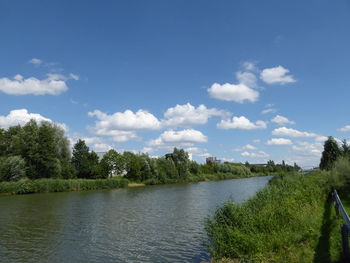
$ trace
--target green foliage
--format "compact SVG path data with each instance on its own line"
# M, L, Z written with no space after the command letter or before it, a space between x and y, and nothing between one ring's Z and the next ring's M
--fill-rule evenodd
M19 156L11 156L6 158L2 158L0 165L0 181L17 181L25 177L26 173L26 171L25 162L23 158Z
M82 178L89 179L100 177L99 172L101 172L101 170L97 167L96 167L99 163L99 159L97 154L95 152L91 152L89 151L89 147L86 145L84 140L78 140L76 144L74 145L73 150L72 161L71 161L76 171L77 175L78 178Z
M253 198L244 203L239 205L228 202L216 210L215 214L206 220L206 228L210 242L209 247L212 256L216 259L227 258L261 262L313 262L313 254L319 235L325 203L331 186L328 180L328 176L310 175L308 176L291 176L275 177L270 183L268 187L261 191Z
M112 149L105 154L100 162L102 177L105 178L111 177L115 175L122 175L125 169L125 161L123 155L119 154L119 153Z
M26 179L13 182L0 182L0 194L24 194L35 193L54 192L75 191L88 190L107 189L111 189L125 187L128 185L128 180L121 178L117 179L114 178L110 179L49 179L44 179L30 180Z
M327 140L325 141L324 146L324 150L322 153L322 155L319 167L323 170L331 170L334 166L335 162L337 159L341 154L341 152L337 143L333 137L329 136Z

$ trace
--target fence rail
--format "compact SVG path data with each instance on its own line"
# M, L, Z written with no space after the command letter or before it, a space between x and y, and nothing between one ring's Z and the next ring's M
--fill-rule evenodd
M350 259L349 239L350 227L350 219L340 199L336 190L333 190L332 195L337 216L339 219L340 213L341 213L344 223L341 227L342 243L343 255L346 260Z

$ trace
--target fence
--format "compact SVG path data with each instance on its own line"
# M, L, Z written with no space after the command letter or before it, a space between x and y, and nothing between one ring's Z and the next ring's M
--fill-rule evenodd
M350 219L338 195L336 190L332 191L332 196L334 200L334 205L338 219L341 213L344 223L341 227L342 242L342 246L344 259L349 260L350 258L349 242L350 224Z

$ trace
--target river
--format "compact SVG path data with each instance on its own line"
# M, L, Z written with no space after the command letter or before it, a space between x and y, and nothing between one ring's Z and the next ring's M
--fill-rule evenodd
M213 212L217 206L228 200L240 203L253 196L259 190L265 187L271 177L256 177L252 178L197 183L193 184L182 184L95 191L55 193L9 196L0 196L0 262L144 262L198 262L209 261L210 257L205 246L206 236L204 229L205 218Z

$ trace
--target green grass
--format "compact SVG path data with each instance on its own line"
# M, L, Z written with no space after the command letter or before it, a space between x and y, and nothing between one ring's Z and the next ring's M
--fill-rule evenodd
M228 202L216 210L215 214L206 220L206 228L209 239L209 249L215 261L227 262L338 262L341 253L339 228L340 220L336 219L334 209L328 195L331 189L331 175L326 173L319 173L306 176L292 176L276 177L272 179L268 187L257 193L255 197L242 204L235 204Z
M21 194L38 193L55 192L78 191L88 190L107 189L112 189L117 188L126 187L128 183L128 179L120 178L115 179L114 178L110 179L46 179L30 180L26 179L14 182L0 182L0 194Z

